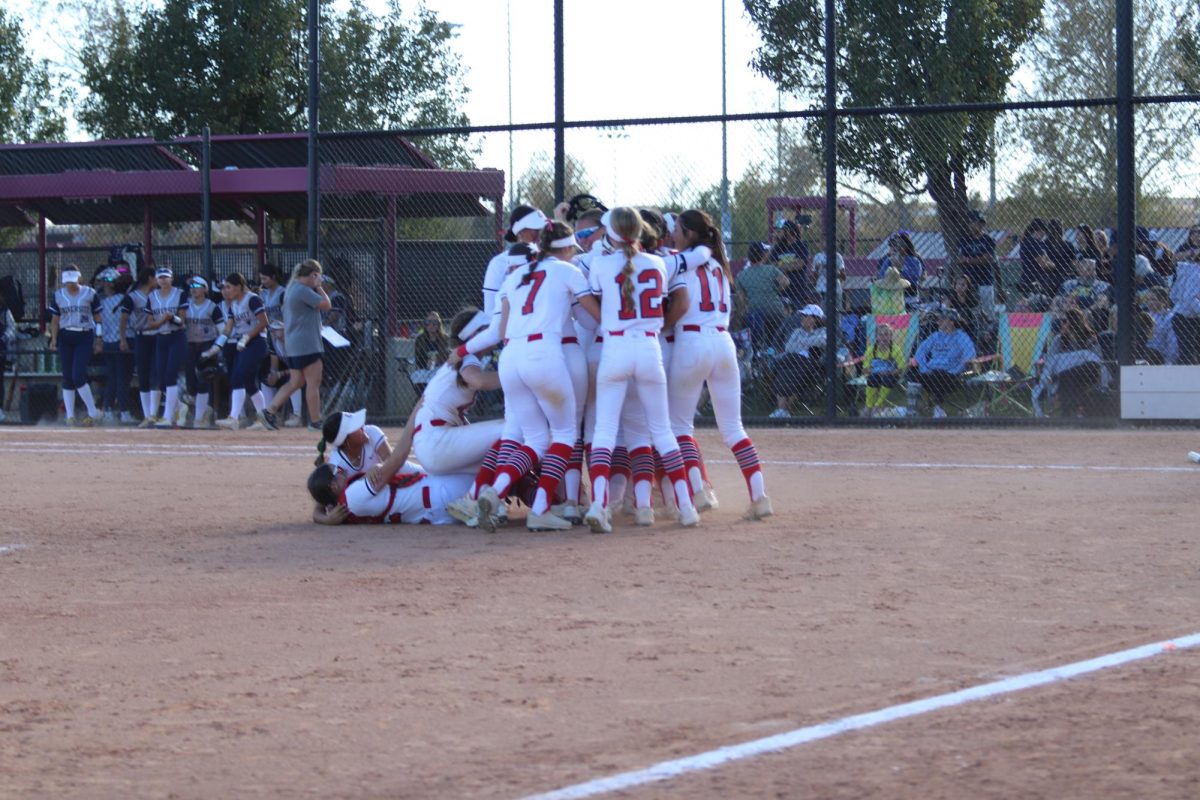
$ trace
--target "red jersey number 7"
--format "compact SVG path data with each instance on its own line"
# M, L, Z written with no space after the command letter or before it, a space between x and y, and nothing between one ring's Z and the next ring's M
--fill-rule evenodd
M522 284L531 283L532 287L526 300L521 309L523 315L528 315L533 314L535 299L540 289L546 278L546 271L540 270L529 275L523 280Z

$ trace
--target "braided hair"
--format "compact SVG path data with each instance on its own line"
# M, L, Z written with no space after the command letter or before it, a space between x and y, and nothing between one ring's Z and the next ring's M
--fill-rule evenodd
M622 307L628 311L633 305L634 283L631 279L634 273L634 258L638 251L645 224L636 210L628 207L617 207L610 212L610 231L617 235L612 238L626 258L619 280L621 284Z

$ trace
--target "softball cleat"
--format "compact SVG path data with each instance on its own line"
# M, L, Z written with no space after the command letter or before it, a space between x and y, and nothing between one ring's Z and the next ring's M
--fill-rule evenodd
M745 520L751 521L764 519L774 514L770 499L765 495L752 502L749 508L744 515Z
M572 525L569 521L549 512L541 514L536 514L530 513L527 518L527 529L531 531L563 531L572 529Z
M609 515L608 510L598 502L593 502L584 518L584 523L590 528L593 533L612 533L612 527Z
M693 527L697 526L700 520L700 516L698 511L695 506L687 506L679 510L679 523L684 527Z
M696 495L695 504L697 510L702 512L719 509L719 502L711 484L705 483L702 488L701 492Z
M493 534L497 530L498 521L497 514L499 509L503 504L494 488L489 485L482 488L477 499L478 515L479 528Z
M652 507L639 507L635 509L635 524L639 526L652 526L655 522L655 512Z

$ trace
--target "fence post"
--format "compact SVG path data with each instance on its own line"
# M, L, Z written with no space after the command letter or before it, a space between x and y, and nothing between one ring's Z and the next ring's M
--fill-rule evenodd
M211 283L214 279L212 254L211 209L211 154L210 127L206 124L202 130L201 171L202 259L205 278Z
M836 217L837 211L837 150L836 146L837 110L835 26L835 0L825 0L825 102L824 125L825 160L825 194L824 217L826 289L825 301L826 325L825 367L827 376L825 412L828 423L836 418L837 395L840 387L837 359L839 326L838 314Z
M1118 319L1116 342L1118 365L1132 364L1132 337L1134 332L1132 281L1135 254L1134 245L1136 218L1134 172L1135 168L1133 94L1133 21L1132 0L1116 0L1117 104L1116 110L1117 164L1117 262L1113 265Z
M319 209L318 152L319 101L320 97L319 76L319 0L308 0L308 142L308 193L307 216L308 220L307 243L307 254L310 259L318 258L319 242Z
M555 102L555 159L554 196L555 204L563 202L565 198L565 100L563 0L554 0L554 60Z

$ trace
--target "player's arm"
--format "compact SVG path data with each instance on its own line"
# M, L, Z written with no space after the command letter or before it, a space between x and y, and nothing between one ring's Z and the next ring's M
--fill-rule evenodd
M312 514L312 522L325 525L338 525L343 523L347 518L349 513L347 507L343 505L336 505L327 508L318 503L314 503L314 508Z
M399 436L395 446L388 458L371 470L364 479L369 481L372 489L378 491L402 468L411 452L414 421L416 417L414 408L414 413L410 414L406 423Z
M686 286L679 286L670 292L669 297L670 302L664 316L664 328L669 329L674 327L687 311L690 299L688 290Z
M503 296L501 302L499 328L499 337L502 342L506 337L507 325L510 312L510 304L507 296Z
M500 388L500 381L498 372L485 370L477 364L470 364L459 369L459 374L465 384L474 391L493 391Z
M575 319L580 322L583 326L589 330L594 330L600 319L601 313L600 303L595 295L590 293L578 297L577 305L584 310L587 314L575 314Z
M93 318L95 326L94 352L99 354L102 350L103 338L103 328L101 320L100 305L99 295L94 295L91 306Z

